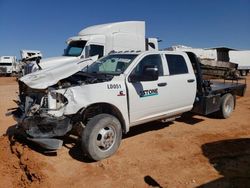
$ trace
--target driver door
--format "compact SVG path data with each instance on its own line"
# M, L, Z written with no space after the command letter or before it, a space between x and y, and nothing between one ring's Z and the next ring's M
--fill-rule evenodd
M152 81L130 81L127 83L129 99L129 111L130 121L131 125L140 123L147 120L155 117L162 114L164 106L166 109L166 101L163 100L162 95L164 89L166 85L166 77L163 76L163 69L162 58L160 54L152 54L144 56L130 74L130 76L134 75L143 77L143 71L145 67L152 66L158 68L158 80Z

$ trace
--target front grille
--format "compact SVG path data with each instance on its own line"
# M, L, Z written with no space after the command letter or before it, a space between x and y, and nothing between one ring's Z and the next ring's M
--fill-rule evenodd
M6 73L7 72L7 68L5 67L0 67L0 73Z

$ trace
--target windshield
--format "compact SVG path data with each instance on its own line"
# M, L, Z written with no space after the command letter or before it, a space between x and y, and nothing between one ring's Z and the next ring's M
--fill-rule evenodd
M12 66L12 63L8 63L0 62L0 66Z
M85 72L92 73L111 74L119 74L123 73L134 59L136 58L137 54L112 54L114 55L109 55L105 57L100 59L84 69L83 71Z
M87 42L88 41L74 41L70 42L66 49L65 48L64 56L80 56Z

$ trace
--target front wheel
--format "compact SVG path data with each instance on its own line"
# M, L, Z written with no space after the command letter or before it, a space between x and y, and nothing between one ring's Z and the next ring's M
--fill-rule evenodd
M225 119L229 117L230 117L230 116L232 113L234 109L235 104L235 100L233 95L229 93L226 94L221 97L221 100L220 115L220 116Z
M117 150L120 144L122 137L122 130L121 125L118 119L115 117L111 115L107 114L100 114L95 116L87 123L87 124L85 128L82 133L82 148L84 152L88 155L88 157L96 161L109 157L114 154Z

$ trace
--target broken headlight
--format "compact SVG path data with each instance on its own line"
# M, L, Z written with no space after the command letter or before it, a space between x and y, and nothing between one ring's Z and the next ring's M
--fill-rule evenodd
M66 106L68 102L67 100L62 94L54 92L49 92L47 96L47 100L45 97L45 103L47 104L48 108L48 110L58 110L65 106L65 104Z

